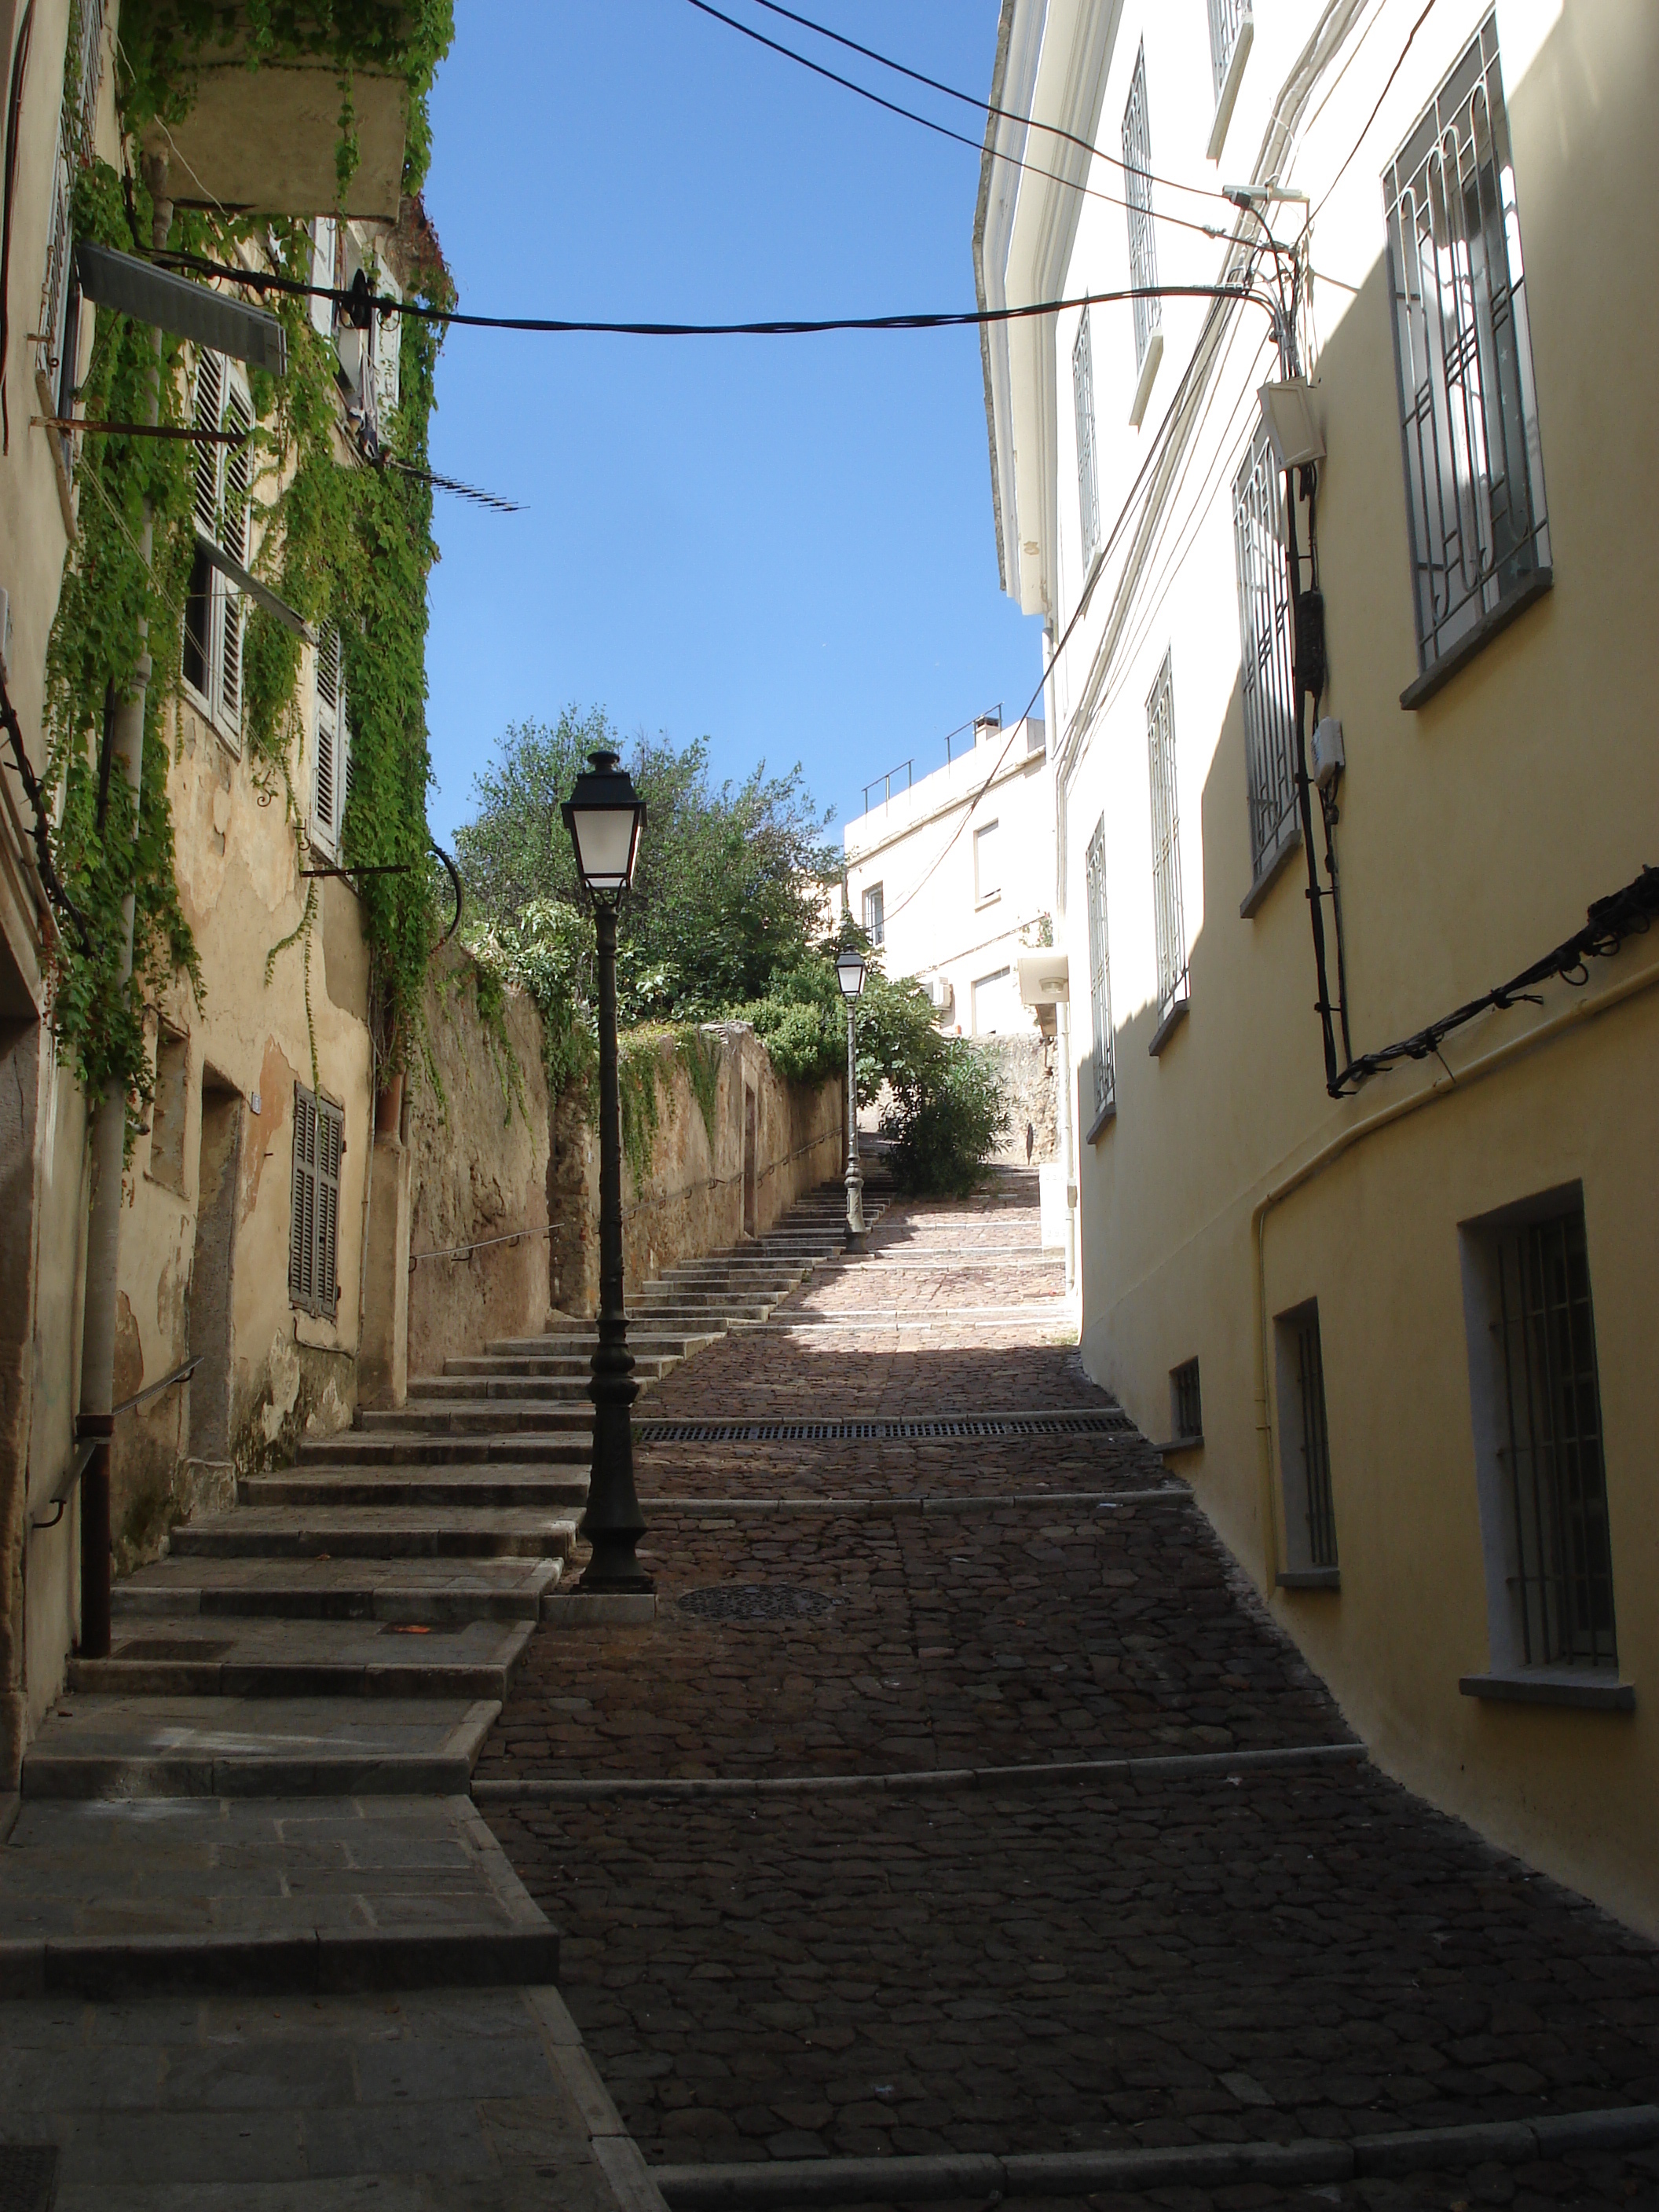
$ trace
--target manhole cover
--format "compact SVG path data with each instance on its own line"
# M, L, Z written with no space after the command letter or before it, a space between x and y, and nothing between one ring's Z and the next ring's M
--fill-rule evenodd
M701 1619L755 1623L792 1620L822 1616L830 1611L836 1601L818 1590L784 1584L726 1584L692 1590L678 1598L678 1607Z
M57 2145L0 2144L0 2212L49 2212L54 2199L58 2150Z

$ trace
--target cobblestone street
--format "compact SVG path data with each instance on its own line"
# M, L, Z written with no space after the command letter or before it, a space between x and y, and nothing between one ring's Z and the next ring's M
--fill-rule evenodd
M524 1881L564 1931L562 1990L628 2125L655 2165L981 2151L997 2154L1358 2137L1643 2104L1659 2098L1659 1960L1649 1944L1412 1797L1363 1760L1345 1723L1146 1442L1105 1424L1071 1433L642 1440L637 1466L662 1603L654 1628L538 1632L476 1772L477 1797ZM648 1424L960 1420L965 1415L1112 1412L1068 1351L1059 1268L1039 1253L1035 1177L1011 1173L969 1204L890 1207L864 1261L822 1269L769 1321L687 1362L641 1403ZM1314 2185L1173 2186L1097 2197L1103 2208L1659 2204L1659 2158L1651 2150L1547 2163L1504 2160ZM697 1781L777 1784L804 1786L696 1792Z

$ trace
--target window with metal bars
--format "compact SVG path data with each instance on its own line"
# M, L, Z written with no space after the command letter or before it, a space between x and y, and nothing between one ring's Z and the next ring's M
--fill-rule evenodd
M1167 652L1146 703L1152 813L1152 874L1159 1019L1163 1021L1188 994L1188 964L1184 927L1172 689L1172 654Z
M289 1273L290 1303L313 1316L333 1318L337 1306L337 1233L341 1163L344 1150L343 1115L342 1108L296 1084L295 1099Z
M1568 1206L1537 1218L1502 1224L1485 1232L1490 1330L1497 1385L1496 1479L1486 1493L1500 1514L1512 1650L1493 1656L1523 1665L1617 1668L1613 1577L1593 1310L1582 1195L1575 1194Z
M1203 1425L1199 1361L1195 1357L1170 1370L1171 1408L1174 1437L1183 1440L1196 1439L1203 1435Z
M884 942L884 896L883 884L877 884L864 890L862 902L864 929L873 947L881 947Z
M1383 179L1420 672L1456 664L1550 581L1550 553L1516 195L1502 84L1495 17L1487 17Z
M1275 1318L1280 1441L1280 1465L1284 1494L1287 1559L1291 1572L1328 1576L1338 1567L1320 1322L1316 1300Z
M1115 1104L1115 1059L1110 991L1104 828L1103 814L1089 842L1085 860L1085 885L1088 922L1092 1040L1092 1070L1096 1116L1102 1117Z
M1084 309L1073 355L1073 368L1082 561L1085 575L1100 543L1100 520L1095 452L1095 416L1092 382L1091 346L1089 310Z
M233 746L240 741L242 713L244 605L242 593L210 557L216 550L245 569L251 556L252 457L247 440L255 419L246 381L239 367L211 350L203 349L198 361L193 416L198 429L234 431L241 442L228 445L204 441L196 446L194 506L197 546L186 592L181 671L195 702Z
M1267 875L1296 832L1297 819L1291 614L1285 557L1280 538L1281 488L1265 426L1260 426L1232 487L1241 633L1241 689L1246 744L1248 804L1253 880Z
M1152 206L1152 169L1144 43L1137 54L1121 132L1131 285L1136 289L1151 289L1158 285L1157 265ZM1137 370L1144 365L1152 336L1161 325L1160 302L1153 298L1136 298L1133 302Z
M45 411L65 417L72 411L78 338L78 297L73 273L72 198L76 174L91 158L103 69L105 0L83 0L70 14L70 41L65 55L64 91L54 156L46 260L42 285L35 357L37 388Z
M341 635L337 626L323 632L315 655L315 745L313 789L313 841L333 857L337 855L353 776Z
M1208 0L1208 16L1214 91L1218 103L1221 100L1239 40L1242 24L1252 15L1249 0Z

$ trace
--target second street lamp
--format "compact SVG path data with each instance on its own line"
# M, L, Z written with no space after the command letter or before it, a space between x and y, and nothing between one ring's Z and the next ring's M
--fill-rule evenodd
M847 1195L846 1248L850 1251L862 1251L866 1247L866 1231L862 1206L863 1182L858 1149L855 1028L856 1003L864 986L866 962L855 945L848 944L838 953L836 963L837 978L848 1008L848 1076L847 1084L848 1152L845 1178Z
M622 896L631 884L647 810L614 751L595 750L562 811L575 849L578 871L594 908L597 931L600 1149L599 1210L599 1305L589 1389L594 1409L589 1494L580 1529L592 1550L578 1588L588 1592L645 1592L653 1589L652 1578L638 1562L635 1549L646 1528L635 1491L632 1456L631 1407L638 1391L627 1338L623 1274L616 970L617 915Z

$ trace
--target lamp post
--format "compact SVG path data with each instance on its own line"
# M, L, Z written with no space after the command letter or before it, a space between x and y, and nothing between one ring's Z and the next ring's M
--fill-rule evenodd
M867 1232L863 1214L863 1182L858 1151L855 1030L856 1003L864 986L866 962L855 945L848 944L838 953L836 963L837 977L848 1008L848 1075L847 1091L848 1150L845 1179L847 1194L846 1247L851 1253L865 1250Z
M632 880L647 810L614 751L596 749L561 811L575 848L578 871L595 910L598 954L600 1153L599 1211L600 1282L597 1339L588 1391L594 1407L589 1494L580 1530L592 1549L579 1588L590 1592L650 1591L653 1583L635 1557L635 1547L646 1527L634 1484L630 1408L637 1395L633 1357L628 1349L624 1302L616 977L617 924L621 899Z

